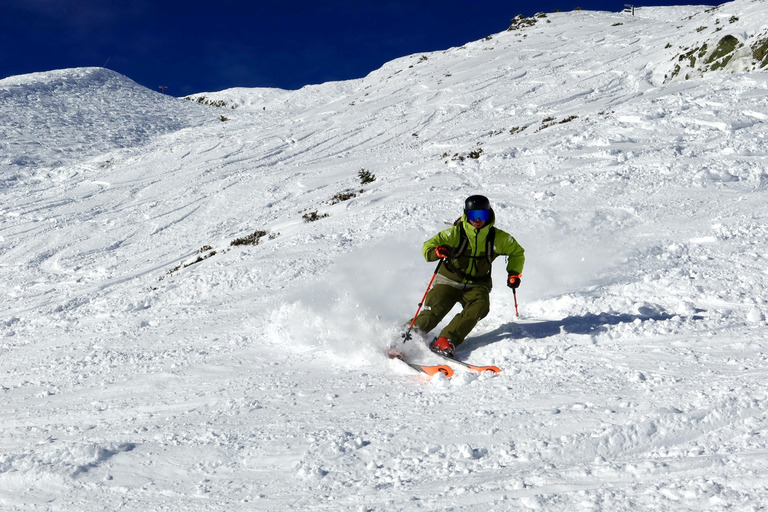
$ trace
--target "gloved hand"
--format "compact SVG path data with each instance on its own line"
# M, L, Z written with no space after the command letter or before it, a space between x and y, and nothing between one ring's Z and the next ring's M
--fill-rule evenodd
M509 274L507 281L507 286L513 289L517 289L520 286L521 282L521 274Z
M452 254L452 248L446 245L442 245L435 248L435 252L439 259L440 258L450 258Z

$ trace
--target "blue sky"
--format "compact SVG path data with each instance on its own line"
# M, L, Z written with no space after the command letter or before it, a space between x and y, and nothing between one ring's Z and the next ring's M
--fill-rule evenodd
M505 30L516 13L531 16L537 12L567 11L577 8L619 12L627 1L584 0L551 0L529 1L497 0L330 0L309 2L282 0L220 0L213 2L166 0L0 0L0 79L11 75L73 67L103 66L123 74L148 88L168 87L167 93L176 96L236 87L277 87L293 90L307 84L363 77L389 60L415 53L446 49ZM655 0L640 5L718 4L723 2L690 2Z

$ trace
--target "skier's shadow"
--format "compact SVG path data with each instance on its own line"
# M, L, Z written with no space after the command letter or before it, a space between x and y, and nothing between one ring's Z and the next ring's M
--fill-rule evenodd
M558 320L527 321L523 323L510 322L503 325L494 330L476 337L472 344L474 349L506 339L520 339L527 338L542 339L565 333L587 335L600 333L606 331L609 326L625 323L640 322L668 320L676 316L665 312L652 311L645 314L624 314L610 313L588 314L576 316L571 316ZM694 316L694 319L702 318Z

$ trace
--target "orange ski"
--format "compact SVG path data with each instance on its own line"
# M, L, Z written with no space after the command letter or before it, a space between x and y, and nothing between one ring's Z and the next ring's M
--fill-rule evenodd
M454 361L459 364L468 368L474 371L479 372L489 371L495 373L501 373L501 369L497 367L492 365L488 366L479 366L473 365L460 361Z
M450 378L454 372L450 366L444 365L422 365L408 361L402 353L393 351L388 353L388 357L399 360L415 370L428 375L433 376L439 373L443 374L445 377Z
M482 372L489 371L495 373L501 373L501 369L495 366L481 366L473 365L463 361L451 358L437 352L432 352L436 355L451 362L465 367L471 370L482 373Z

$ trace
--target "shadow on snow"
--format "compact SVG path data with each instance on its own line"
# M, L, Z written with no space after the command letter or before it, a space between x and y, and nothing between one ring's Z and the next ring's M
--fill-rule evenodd
M626 323L653 321L666 321L676 316L667 313L654 311L648 314L624 314L610 313L588 314L568 317L558 320L525 321L521 323L515 322L509 322L492 331L476 337L471 345L475 348L510 338L515 339L531 338L541 339L557 335L562 333L583 335L600 333L606 331L609 326Z

